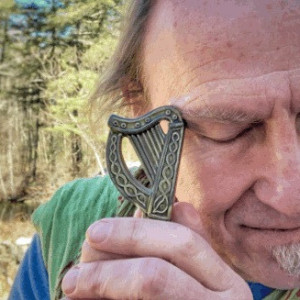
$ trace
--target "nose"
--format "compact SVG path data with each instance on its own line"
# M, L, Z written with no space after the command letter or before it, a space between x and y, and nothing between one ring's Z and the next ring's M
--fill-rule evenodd
M300 152L299 137L295 129L295 126L291 126L291 121L290 124L277 124L270 129L266 136L266 142L261 147L261 151L258 152L260 164L256 169L257 180L254 185L254 191L259 200L270 206L279 212L291 217L300 216Z

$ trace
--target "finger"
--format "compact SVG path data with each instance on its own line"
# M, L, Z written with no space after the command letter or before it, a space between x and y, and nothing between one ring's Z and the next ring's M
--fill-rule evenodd
M203 225L199 223L199 217L197 212L191 204L183 202L179 202L174 205L172 213L172 221L176 222L190 228L203 236L206 235L203 229ZM82 248L80 262L90 262L100 260L107 260L120 259L125 258L130 256L121 255L113 253L104 252L104 251L97 250L91 247L85 239ZM138 207L133 217L142 218L143 213ZM208 238L205 239L208 240Z
M201 233L202 226L199 226L198 222L194 220L195 214L197 218L198 216L196 211L191 204L182 202L174 204L172 215L172 221L176 222L185 226L189 227L196 232ZM95 249L90 246L86 240L85 240L82 247L80 262L89 262L101 260L107 260L120 259L128 257L128 256L111 253L101 251ZM140 208L137 208L134 214L134 218L143 218L143 213ZM182 213L183 210L186 213Z
M104 260L112 260L117 259L128 258L128 256L124 255L117 254L115 253L111 253L99 250L91 247L87 241L85 240L82 246L80 261L81 262L86 262L84 263L90 262Z
M62 288L65 294L70 298L83 299L101 299L105 298L112 299L129 299L133 300L138 299L158 299L172 299L176 300L183 299L214 299L209 291L204 288L194 279L173 265L161 259L155 258L134 258L134 259L106 261L80 264L79 268L71 269L64 278L62 284ZM186 297L187 289L190 296Z
M91 247L86 240L85 240L82 246L80 262L89 262L101 260L107 260L120 259L129 257L130 256L121 255L113 253L104 252L99 250L97 250ZM137 208L134 214L135 219L136 218L141 218L143 217L143 213L140 208Z
M189 228L173 222L166 222L147 219L127 218L106 218L95 223L87 230L87 240L91 247L102 251L131 256L139 256L146 257L150 256L163 258L171 262L203 284L210 289L218 291L226 290L229 287L242 279L228 267L205 240L205 239Z

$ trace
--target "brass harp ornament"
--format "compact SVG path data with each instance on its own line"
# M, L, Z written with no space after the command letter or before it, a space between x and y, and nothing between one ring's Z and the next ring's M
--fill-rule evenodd
M162 106L151 111L143 116L133 119L124 118L116 115L111 115L108 121L110 131L107 143L106 156L108 172L114 184L124 198L132 202L143 211L144 217L153 219L164 220L170 220L172 207L173 203L179 162L183 140L184 130L184 122L179 111L174 106ZM149 186L146 186L136 179L126 165L122 152L122 140L125 136L129 139L141 163L141 167L145 173L149 182ZM164 120L168 122L168 130L165 134L160 123Z

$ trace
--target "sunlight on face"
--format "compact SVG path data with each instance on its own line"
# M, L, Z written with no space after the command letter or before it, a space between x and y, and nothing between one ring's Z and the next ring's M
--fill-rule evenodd
M300 98L300 1L275 1L267 0L233 1L166 0L156 2L147 30L143 51L143 70L149 96L153 108L171 103L182 111L187 123L176 196L181 201L192 203L199 212L207 231L211 235L212 245L222 258L247 280L256 281L272 287L287 288L299 286L300 280L298 275L299 263L300 223L300 148L299 140Z

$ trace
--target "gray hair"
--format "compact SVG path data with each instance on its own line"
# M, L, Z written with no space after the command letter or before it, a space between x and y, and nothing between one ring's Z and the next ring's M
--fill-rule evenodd
M141 77L141 51L143 39L147 21L150 14L151 5L154 0L131 0L127 10L123 28L119 42L113 55L108 64L107 70L102 77L93 95L90 100L90 110L93 115L102 115L109 112L118 111L127 106L141 99L141 95L143 95L143 89ZM134 99L129 103L123 98ZM101 108L101 114L98 113Z
M296 244L285 245L281 245L277 246L273 249L273 255L275 258L280 267L290 275L299 277L300 275L300 243L296 243Z

